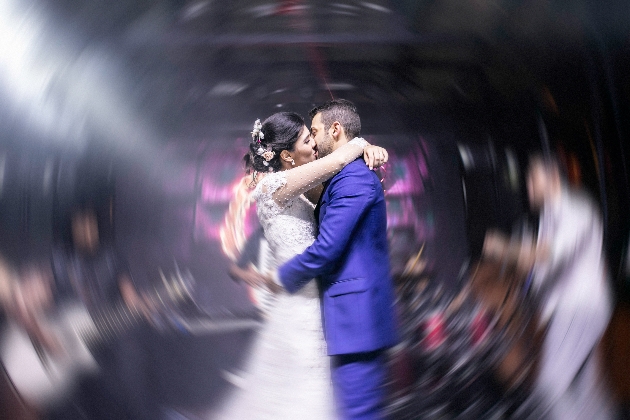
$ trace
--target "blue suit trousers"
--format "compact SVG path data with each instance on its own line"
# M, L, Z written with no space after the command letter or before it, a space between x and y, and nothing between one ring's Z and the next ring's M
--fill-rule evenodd
M332 356L332 378L336 400L341 420L378 420L383 419L383 411L385 399L385 384L387 371L385 350L378 350L373 352L348 354Z

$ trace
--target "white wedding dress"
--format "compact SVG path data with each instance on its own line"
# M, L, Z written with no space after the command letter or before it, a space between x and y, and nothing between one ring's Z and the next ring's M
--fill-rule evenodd
M336 419L329 360L322 328L319 292L315 281L311 281L294 294L278 293L268 311L266 321L252 347L240 381L241 388L230 394L213 419L228 420L323 420ZM275 269L302 252L315 241L317 230L314 214L314 205L302 194L333 176L350 162L362 155L367 142L359 138L355 138L332 153L313 162L284 171L267 174L258 184L252 195L257 204L257 213L271 252L270 268Z
M267 319L252 348L242 379L242 388L229 396L220 413L216 418L228 420L234 419L271 420L295 419L304 420L323 420L336 418L333 399L329 362L321 323L320 302L316 281L311 281L292 296L283 291L277 295L267 315ZM281 208L272 197L272 193L287 182L284 174L280 172L268 175L260 182L252 196L257 202L259 219L264 229L273 259L271 266L275 268L302 252L313 242L316 234L313 205L302 195L289 200Z

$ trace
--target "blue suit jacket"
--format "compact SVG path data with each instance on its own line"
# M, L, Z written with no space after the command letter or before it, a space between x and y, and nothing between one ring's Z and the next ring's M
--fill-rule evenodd
M390 274L387 235L386 209L383 190L377 175L369 170L362 159L356 159L330 180L322 195L316 211L319 223L319 233L314 243L301 254L290 260L279 269L279 277L286 290L292 294L313 278L318 278L322 302L323 324L329 355L367 352L393 346L397 339L395 326L393 286Z

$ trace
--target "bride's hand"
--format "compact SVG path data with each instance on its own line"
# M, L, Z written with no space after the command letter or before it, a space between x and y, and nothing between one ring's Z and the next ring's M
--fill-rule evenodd
M251 287L258 289L264 289L269 291L273 293L280 291L281 287L274 282L270 275L263 275L251 265L245 270L241 270L240 279L241 280Z
M373 145L368 145L370 146L365 147L363 155L365 162L371 170L376 169L380 167L385 164L388 160L388 154L385 148Z
M270 274L269 274L262 276L263 278L263 283L262 287L274 294L278 293L282 290L282 286L281 286L275 282Z

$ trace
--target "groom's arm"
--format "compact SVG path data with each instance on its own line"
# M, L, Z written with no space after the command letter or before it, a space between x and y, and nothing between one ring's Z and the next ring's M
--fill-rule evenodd
M302 253L291 259L278 270L278 278L280 282L288 292L293 293L297 291L313 278L333 272L345 252L352 235L366 210L375 197L375 189L381 187L377 177L372 173L368 173L358 170L348 170L341 173L334 178L329 186L330 199L315 242Z

